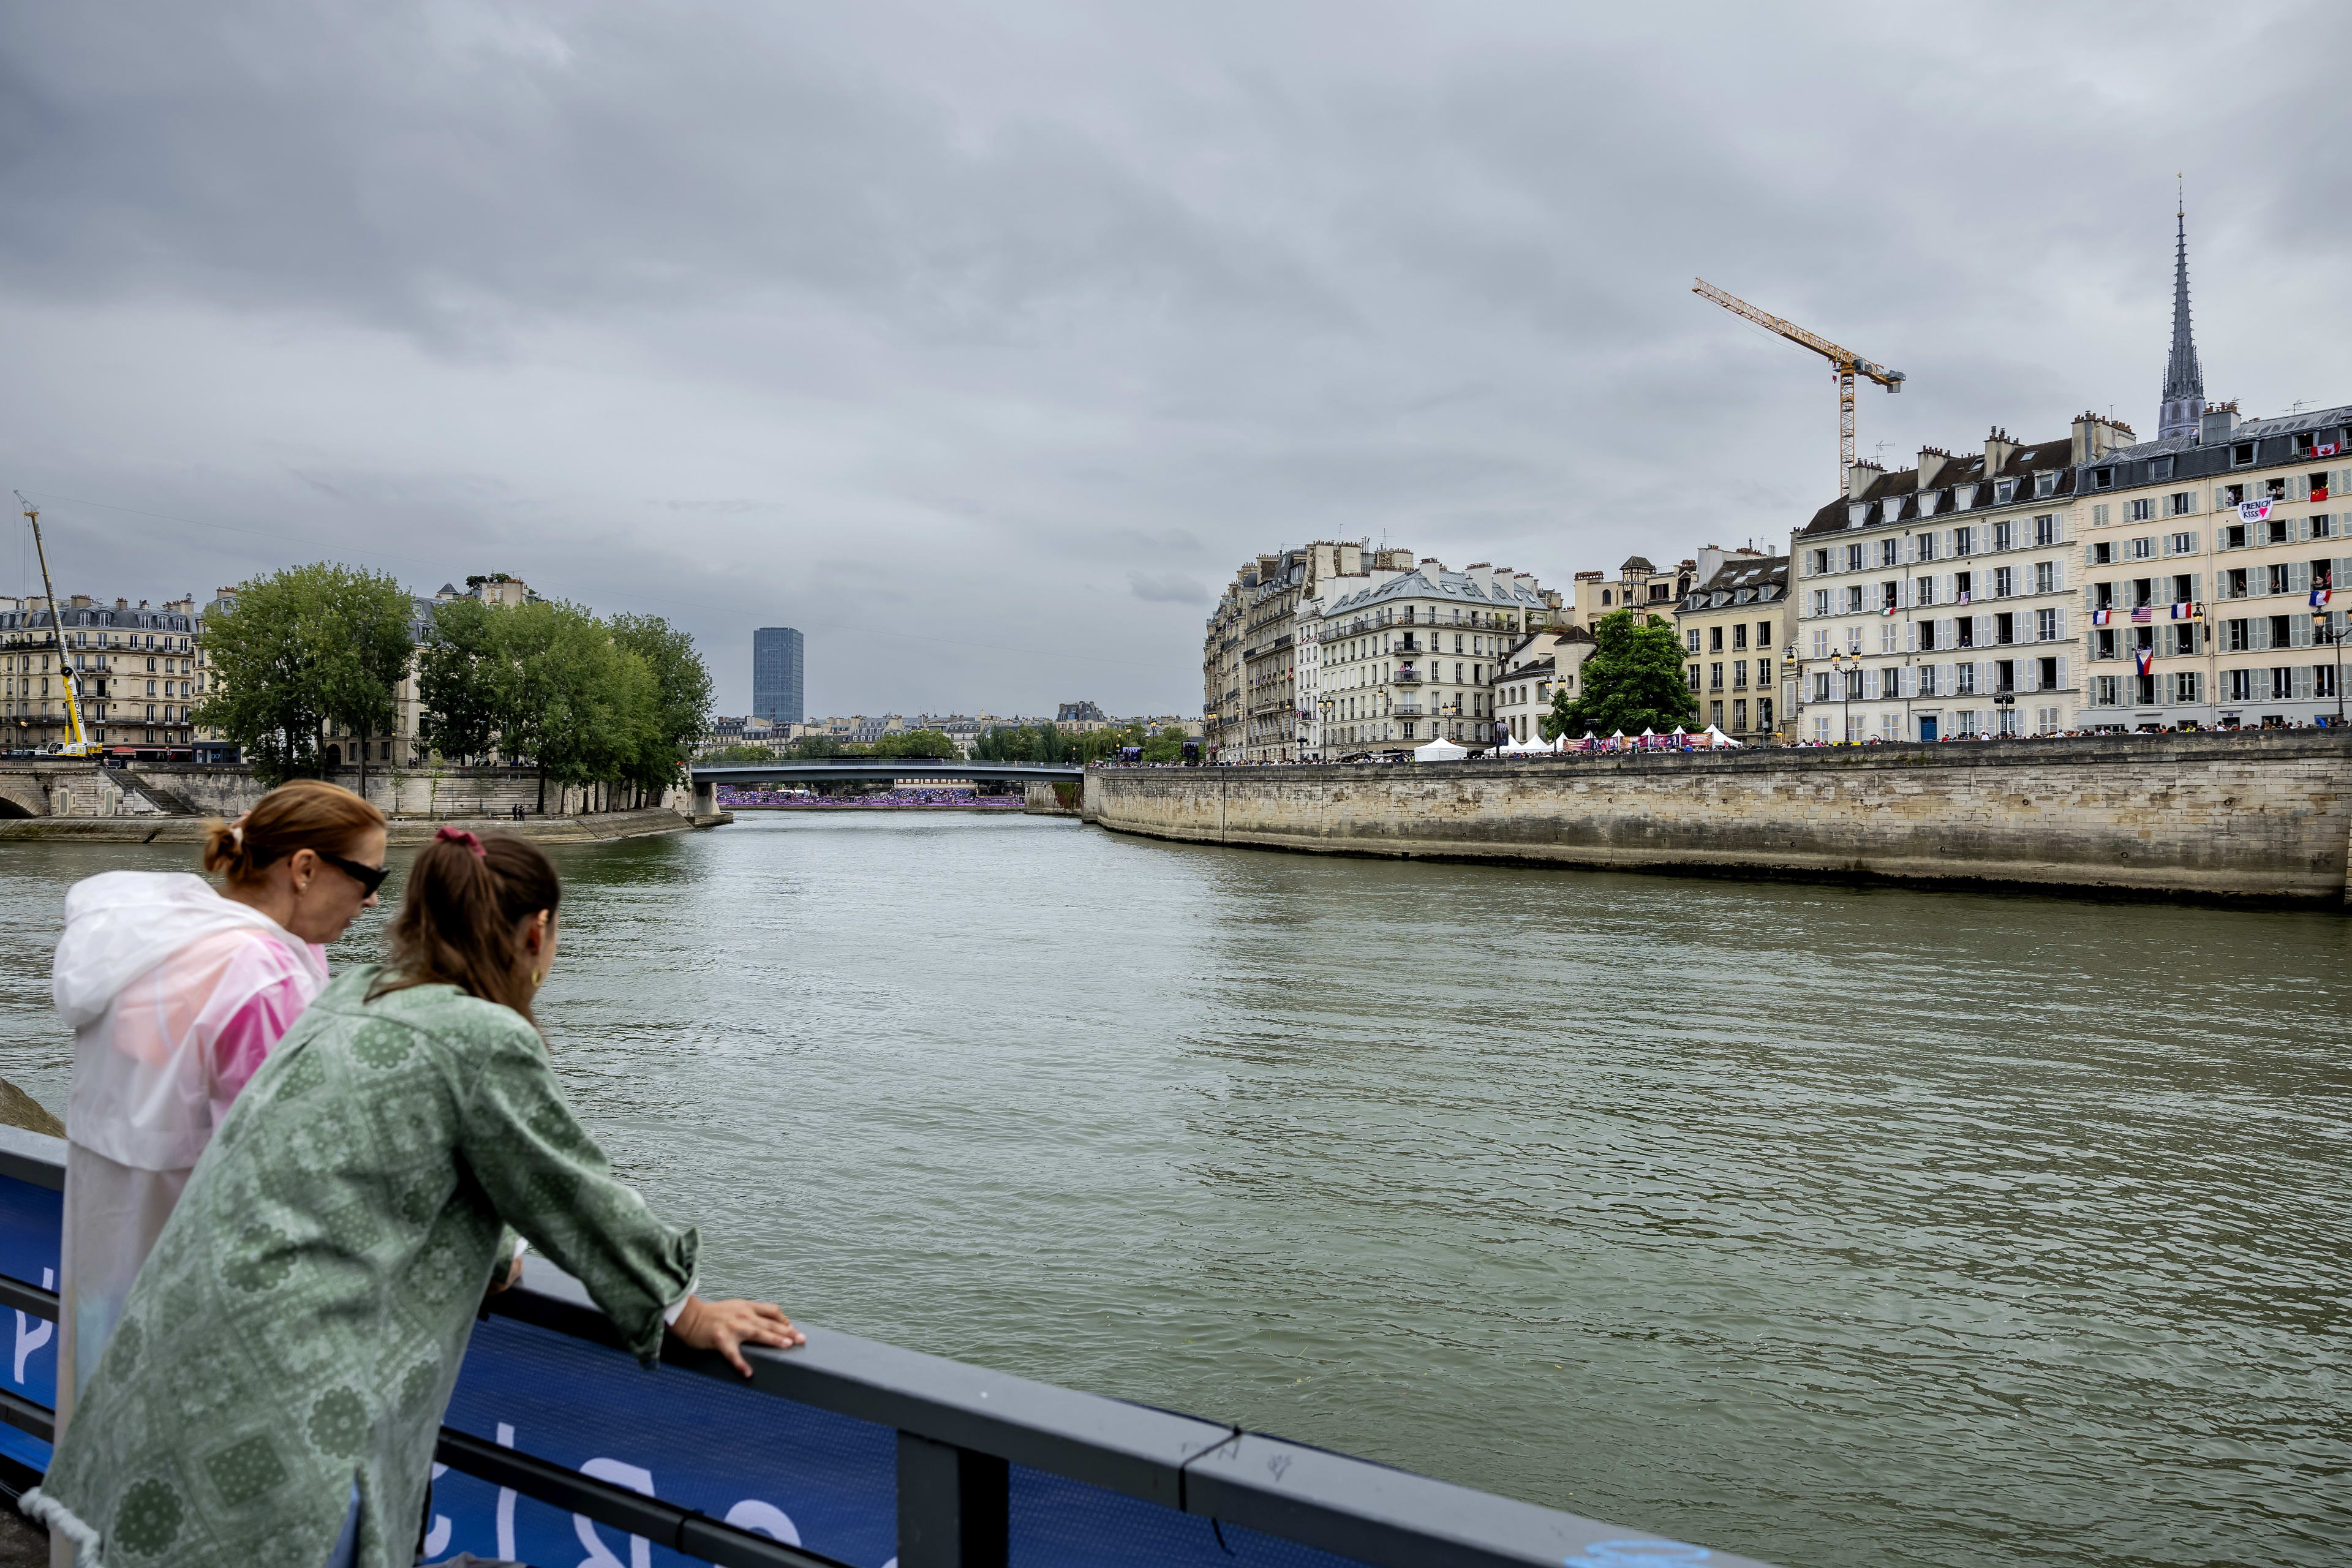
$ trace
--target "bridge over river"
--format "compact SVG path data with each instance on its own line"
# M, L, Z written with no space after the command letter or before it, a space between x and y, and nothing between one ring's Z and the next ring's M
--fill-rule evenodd
M844 758L836 759L780 760L772 763L694 764L688 769L694 787L694 812L700 818L717 812L717 785L801 784L844 782L867 782L886 789L898 781L924 779L1026 784L1034 783L1078 783L1085 777L1082 766L1016 763L953 762L921 759Z

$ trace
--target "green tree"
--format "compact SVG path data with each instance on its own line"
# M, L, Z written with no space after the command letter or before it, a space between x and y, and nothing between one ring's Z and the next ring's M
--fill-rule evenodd
M239 744L251 758L257 778L268 785L321 773L319 742L322 726L334 721L351 729L359 755L362 790L366 780L366 736L390 729L397 711L394 694L412 656L411 599L390 575L324 563L288 569L239 585L235 608L216 613L206 620L207 658L214 673L213 690L194 714L194 722L218 731Z
M488 758L498 742L509 670L501 637L503 612L469 597L437 604L418 662L421 742L428 748L461 763Z
M812 735L803 737L793 743L792 749L795 756L805 759L816 760L838 758L845 754L841 742L827 735Z
M643 795L656 796L677 782L697 740L708 728L712 688L709 671L689 634L672 627L661 616L624 615L612 616L609 625L614 643L644 662L653 680L653 700L643 745L622 769L622 776Z
M744 744L734 744L708 754L701 760L717 763L762 763L777 761L776 755L771 748Z
M1685 679L1681 646L1671 625L1655 616L1644 616L1639 624L1630 609L1602 617L1593 627L1597 646L1580 666L1574 701L1564 689L1554 692L1552 714L1541 722L1544 738L1580 737L1588 731L1604 736L1620 730L1634 735L1648 728L1665 732L1696 718L1697 705Z
M1148 763L1172 763L1181 761L1183 744L1188 736L1180 726L1169 725L1155 731L1143 743L1141 760Z
M869 749L869 754L878 758L958 760L962 754L954 742L942 731L933 728L879 737Z

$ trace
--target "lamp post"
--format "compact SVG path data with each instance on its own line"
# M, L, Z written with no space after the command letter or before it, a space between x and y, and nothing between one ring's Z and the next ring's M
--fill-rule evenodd
M1832 657L1832 667L1840 676L1843 710L1843 743L1853 743L1851 721L1851 708L1856 676L1864 667L1859 650L1847 649Z
M2343 648L2347 637L2352 637L2352 624L2330 629L2328 611L2321 609L2314 612L2314 640L2330 644L2335 650L2336 676L2335 685L2337 708L2336 724L2340 726L2347 722L2343 680Z

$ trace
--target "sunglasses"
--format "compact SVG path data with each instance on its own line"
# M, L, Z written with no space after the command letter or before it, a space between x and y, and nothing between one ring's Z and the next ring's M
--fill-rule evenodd
M314 848L312 852L321 860L338 868L361 885L364 896L374 894L389 874L389 867L373 867L333 854Z

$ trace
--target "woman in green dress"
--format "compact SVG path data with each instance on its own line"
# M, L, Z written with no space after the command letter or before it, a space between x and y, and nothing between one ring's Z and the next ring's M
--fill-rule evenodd
M143 1268L43 1482L20 1506L78 1547L82 1564L189 1568L409 1568L436 1436L485 1289L520 1267L513 1232L579 1279L645 1364L654 1364L666 1330L749 1373L741 1345L797 1346L803 1337L774 1305L696 1296L697 1232L666 1225L610 1173L604 1154L567 1108L530 1009L556 952L558 880L545 856L527 841L446 830L416 858L392 934L393 964L347 972L305 1010L222 1121Z

